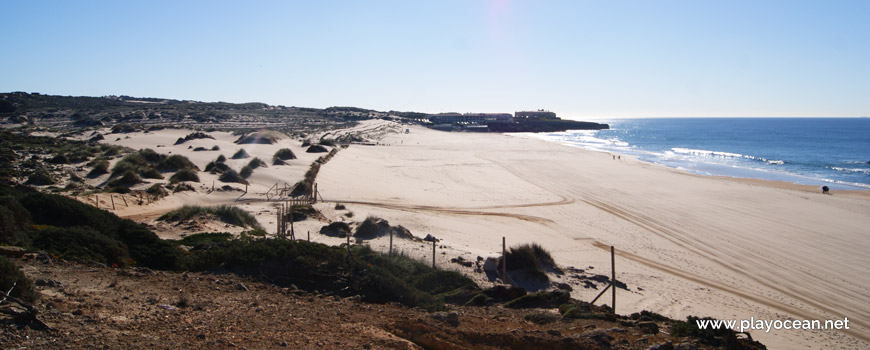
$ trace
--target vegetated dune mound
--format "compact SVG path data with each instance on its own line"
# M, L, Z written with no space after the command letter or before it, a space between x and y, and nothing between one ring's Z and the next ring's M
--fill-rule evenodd
M235 142L237 144L273 144L279 140L288 137L282 133L276 131L270 130L262 130L256 132L248 133L240 136Z
M312 145L305 151L308 153L325 153L330 151L325 147L321 145Z
M320 229L320 233L327 236L343 238L350 234L351 230L350 226L344 222L334 222L330 224L325 226Z
M177 145L182 144L188 141L196 139L214 139L214 137L205 133L201 132L194 132L189 134L183 138L178 138L174 145Z
M415 239L415 238L408 229L400 225L395 226L391 226L388 221L374 216L369 216L357 227L353 236L359 240L372 239L392 234L396 237L410 239Z

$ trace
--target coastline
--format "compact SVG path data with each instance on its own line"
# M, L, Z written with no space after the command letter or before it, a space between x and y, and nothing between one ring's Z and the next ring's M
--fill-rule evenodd
M865 191L838 191L832 195L823 195L814 187L758 180L697 175L625 157L617 162L606 154L534 139L503 135L448 133L411 126L411 133L387 135L382 141L392 146L354 146L344 151L321 170L319 180L324 198L345 203L358 215L377 215L408 227L417 237L432 233L450 247L450 254L464 254L466 258L497 255L502 236L507 237L509 246L535 241L550 249L559 265L582 267L593 266L598 273L609 271L609 252L602 248L613 244L619 253L617 261L618 278L628 284L630 291L621 293L617 311L625 314L647 309L679 318L696 315L724 318L850 318L855 326L845 334L827 331L753 333L753 337L775 348L827 344L848 348L865 348L870 300L864 291L870 284L870 278L859 268L870 263L864 251L870 248L860 234L870 221L870 202ZM573 297L590 301L598 291L575 289Z

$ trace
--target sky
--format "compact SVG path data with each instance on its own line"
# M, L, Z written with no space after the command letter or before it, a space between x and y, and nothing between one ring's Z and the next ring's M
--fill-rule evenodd
M58 95L85 96L122 95L204 101L251 102L307 107L352 106L372 109L429 112L507 112L546 109L570 119L665 117L849 117L870 115L870 1L744 1L670 0L618 1L481 0L313 1L18 1L0 0L2 43L0 47L0 92L22 91Z

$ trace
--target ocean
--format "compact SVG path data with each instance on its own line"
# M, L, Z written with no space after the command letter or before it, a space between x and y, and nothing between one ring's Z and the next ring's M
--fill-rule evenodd
M714 175L782 181L809 185L828 186L833 189L870 189L870 118L673 118L669 119L620 119L597 121L608 123L612 129L596 131L573 131L538 134L540 138L593 150L636 156L640 160L663 165L705 175Z

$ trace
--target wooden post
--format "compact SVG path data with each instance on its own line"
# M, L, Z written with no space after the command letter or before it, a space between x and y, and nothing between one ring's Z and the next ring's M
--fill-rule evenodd
M99 200L98 195L95 195L95 198L96 208L100 209L99 208Z
M310 231L311 230L307 231L307 239L309 243L310 241Z
M316 205L317 199L317 193L318 195L317 187L317 183L315 183L314 186L314 192L313 190L314 198L314 202Z
M129 207L129 206L126 200L125 196L121 195L122 200L124 201L125 207Z
M506 283L506 241L504 236L503 235L503 239L502 260L502 279L503 283Z
M291 239L294 240L295 240L295 231L294 226L293 211L291 208L290 213L290 217L289 217L291 232Z
M347 253L349 257L350 255L350 233L348 233L346 234L347 242Z
M435 263L436 249L436 241L437 241L433 236L432 246L432 250L433 254L432 259L432 268L435 269L436 267Z
M215 183L213 179L213 183L211 191L213 192L215 189Z
M612 272L611 277L611 282L612 288L611 286L612 300L612 310L615 315L616 313L616 292L615 281L616 283L615 276L615 253L614 246L611 246L611 268Z
M280 205L277 209L276 207L276 236L279 237L280 237L280 227L281 223L280 222L281 216L280 212L281 210Z
M110 195L111 205L112 203L112 209L115 210L116 208L115 209L114 196L112 195Z
M393 231L391 228L390 233L389 250L389 256L392 256L393 240Z

